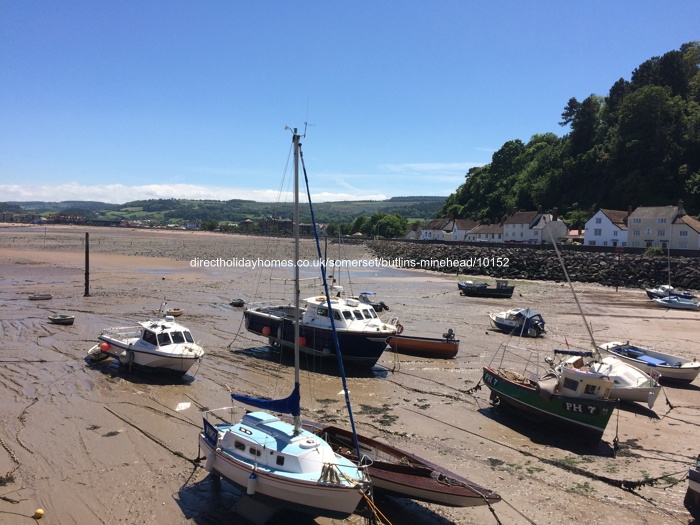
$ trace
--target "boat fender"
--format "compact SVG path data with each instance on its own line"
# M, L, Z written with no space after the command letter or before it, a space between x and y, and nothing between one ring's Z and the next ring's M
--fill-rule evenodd
M251 473L248 479L246 493L249 495L254 495L256 491L256 485L257 479L255 473Z
M103 352L108 352L110 348L110 344L105 342L102 342L100 345L100 350Z
M402 324L400 323L396 323L396 333L399 335L403 332L404 328Z
M211 472L213 468L216 456L215 452L211 452L208 456L205 465L205 469L207 472Z
M648 401L648 405L650 409L653 409L654 404L655 404L656 397L654 392L653 390L649 392Z

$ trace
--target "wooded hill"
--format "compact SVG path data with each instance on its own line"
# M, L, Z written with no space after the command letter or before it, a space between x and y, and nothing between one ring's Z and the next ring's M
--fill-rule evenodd
M661 56L649 59L634 70L630 80L620 79L612 85L607 96L591 95L581 102L571 97L563 111L560 125L569 127L570 132L561 137L548 133L534 135L527 144L518 139L507 142L494 154L490 164L469 170L464 183L448 198L439 215L472 218L475 211L481 220L500 218L511 213L512 209L535 210L540 204L547 210L557 207L568 218L584 222L589 213L600 208L625 210L630 206L675 205L682 198L689 213L700 213L700 42L691 42Z
M238 222L248 218L255 220L264 217L275 217L292 218L292 203L270 203L241 200L218 201L213 200L159 199L131 201L120 205L83 201L49 202L20 202L0 203L0 211L6 209L17 213L31 211L44 214L53 213L84 216L93 219L127 219L154 220L162 223L192 221ZM351 201L314 203L314 212L318 223L351 223L359 217L368 217L377 213L398 214L407 219L423 219L434 218L445 204L445 197L425 196L397 197L381 201ZM310 215L308 205L302 205L300 211L301 222L310 222Z

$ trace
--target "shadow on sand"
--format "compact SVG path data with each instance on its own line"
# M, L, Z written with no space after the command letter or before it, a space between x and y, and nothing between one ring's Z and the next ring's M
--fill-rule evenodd
M198 483L185 484L174 497L185 517L198 525L282 525L317 525L317 521L310 516L282 508L276 508L268 501L259 500L255 498L251 501L244 490L215 475L209 475ZM448 525L454 522L444 518L437 513L409 499L396 498L389 496L378 496L375 500L376 507L393 523L410 523L414 525ZM364 503L360 503L356 514L365 517L371 516ZM263 506L272 515L265 521L259 521L268 512L260 512ZM244 517L253 512L251 519Z
M583 439L572 431L560 428L550 424L543 424L541 420L520 412L506 405L481 408L477 411L482 415L527 437L534 443L541 445L554 447L580 455L592 455L613 457L614 450L612 445L601 440L596 443L592 443Z
M124 365L115 359L108 359L97 362L92 361L89 357L85 357L85 362L90 369L95 370L111 378L120 378L135 384L144 384L164 386L165 385L188 385L192 383L199 368L198 366L193 367L194 375L186 374L182 374L166 370L160 370L146 367L136 366L130 371L128 365Z
M285 349L281 349L275 346L261 346L242 349L232 349L231 352L235 354L273 362L294 368L294 357L292 351ZM300 356L300 368L305 371L339 377L341 376L340 369L334 356L323 358L317 357L302 353ZM345 377L362 378L387 378L389 371L385 368L377 364L370 368L344 365Z

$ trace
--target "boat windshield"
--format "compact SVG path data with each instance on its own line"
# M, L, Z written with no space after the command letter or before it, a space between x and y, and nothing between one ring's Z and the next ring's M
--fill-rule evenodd
M184 333L177 331L179 332L171 332L171 338L173 343L176 344L184 343L185 342L185 338L183 334Z
M145 330L142 335L142 339L148 343L156 347L158 343L157 338L155 333L148 330Z
M166 346L170 344L171 344L171 342L170 337L168 333L162 333L158 334L158 345L161 346Z
M195 343L195 342L190 332L188 331L184 331L184 336L187 342L190 343Z

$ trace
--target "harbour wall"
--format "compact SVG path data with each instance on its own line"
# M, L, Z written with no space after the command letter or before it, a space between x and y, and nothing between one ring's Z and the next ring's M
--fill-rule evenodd
M395 266L426 269L440 272L464 275L484 275L501 279L519 279L553 281L557 282L566 280L562 266L552 245L526 247L497 245L484 246L449 243L398 242L385 240L364 241L368 249L375 257ZM596 252L587 251L561 250L561 257L571 280L612 286L645 288L669 283L669 265L672 285L676 287L700 290L700 258L671 255L646 256L642 253Z

